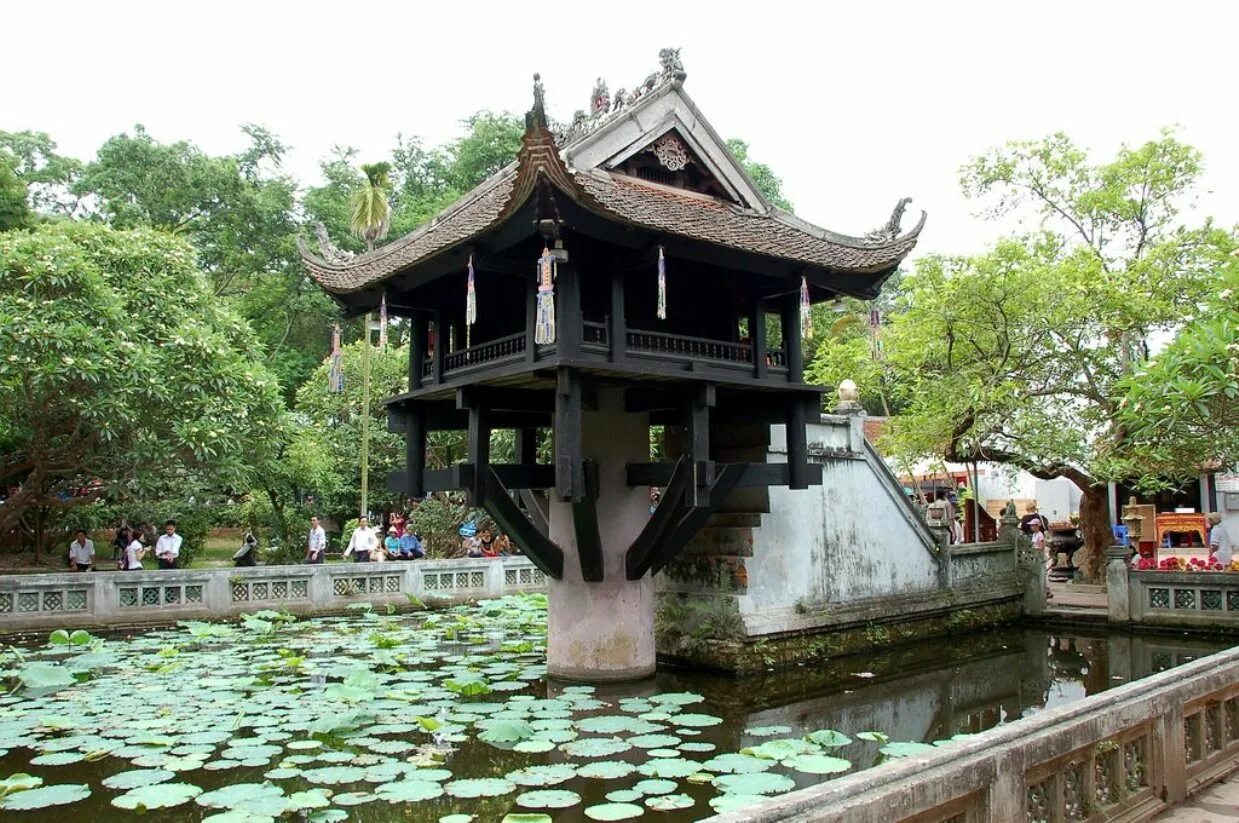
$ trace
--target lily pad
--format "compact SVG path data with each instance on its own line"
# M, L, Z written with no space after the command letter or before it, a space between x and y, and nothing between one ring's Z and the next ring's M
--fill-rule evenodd
M637 769L633 764L622 761L599 761L582 766L577 769L577 774L582 777L596 779L618 779L626 777Z
M884 744L889 741L889 737L884 733L876 731L864 731L856 733L855 738L870 742L875 742Z
M122 772L103 779L101 784L108 788L125 791L168 781L173 779L177 775L173 771L161 769L145 769Z
M313 783L328 785L336 785L359 782L365 778L366 772L364 768L356 766L345 766L337 765L303 770L302 777Z
M814 752L818 750L816 746L804 740L786 738L768 741L759 745L742 749L741 753L755 757L773 760L780 760L800 754Z
M622 753L632 748L630 742L617 738L585 738L560 745L561 750L570 756L588 758L604 757Z
M676 714L671 717L671 722L677 726L700 727L706 727L718 725L723 723L723 718L712 715L703 714L685 713L687 714Z
M564 790L540 790L521 794L515 799L519 805L530 808L566 808L576 805L581 802L581 796L575 792Z
M636 782L632 790L640 792L644 795L651 795L668 794L673 792L678 788L678 784L674 780L656 779L647 779Z
M820 754L800 754L782 761L781 765L799 772L818 775L842 773L848 771L852 765L851 760Z
M508 813L502 818L501 823L552 823L552 818L548 815L544 813ZM448 818L442 818L440 822L441 823ZM473 819L470 815L467 819L471 820Z
M508 794L516 790L516 785L509 780L496 778L477 778L452 781L443 786L447 793L453 797L462 798L492 797Z
M541 753L548 752L556 748L556 744L552 741L541 739L530 739L521 741L515 744L511 750L521 753Z
M849 737L835 730L826 729L813 732L805 736L805 739L815 744L824 748L838 748L849 744L853 741Z
M748 795L761 795L776 794L789 791L795 787L795 782L790 777L770 772L760 772L760 773L720 775L714 779L713 784L723 792Z
M642 799L643 795L641 792L631 789L621 789L608 792L605 796L606 800L619 803L638 802Z
M646 798L644 802L648 808L658 811L673 811L691 808L696 802L691 796L684 794L665 794Z
M613 821L637 818L644 814L644 809L640 806L629 803L608 803L587 807L584 811L585 816L593 820L604 821Z
M764 759L737 753L726 753L705 761L702 765L704 769L714 772L739 774L763 772L773 768L776 762L772 759Z
M879 749L880 753L891 758L908 757L935 751L935 747L930 744L918 742L892 742L884 745Z
M30 789L7 795L0 804L0 810L13 811L38 809L74 803L85 799L91 795L91 789L85 784L58 784Z
M680 779L687 777L700 771L702 764L696 761L676 758L667 758L663 759L654 759L638 765L638 771L648 777Z
M178 806L188 802L201 794L203 789L195 785L184 783L160 783L138 787L112 799L111 804L122 809L142 811Z
M711 807L717 812L721 814L739 809L769 800L769 798L761 795L751 795L726 793L718 795L709 801Z
M782 725L771 725L767 726L753 727L745 729L745 734L758 737L773 737L791 732L791 727Z
M532 787L556 785L572 779L578 775L576 769L570 765L564 764L545 764L530 766L510 772L506 775L506 779L519 786L527 786Z
M273 798L278 798L282 801L284 793L281 788L269 783L239 783L223 787L219 789L201 794L196 799L196 804L211 808L240 809L247 804L257 801Z
M680 739L676 736L665 734L646 734L628 738L627 742L633 746L646 749L654 749L672 746L676 746L680 743Z

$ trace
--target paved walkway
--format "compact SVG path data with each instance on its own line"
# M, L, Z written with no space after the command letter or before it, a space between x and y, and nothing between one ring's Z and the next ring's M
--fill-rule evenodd
M1096 618L1106 618L1108 608L1107 597L1103 586L1060 583L1049 583L1049 590L1054 597L1047 602L1046 616L1062 618L1089 617Z
M1232 773L1229 777L1195 796L1184 803L1166 811L1154 818L1155 823L1233 823L1239 819L1239 773Z

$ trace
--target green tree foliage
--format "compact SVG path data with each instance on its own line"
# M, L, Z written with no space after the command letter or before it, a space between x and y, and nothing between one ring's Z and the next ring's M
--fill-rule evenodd
M1208 224L1189 228L1178 220L1179 206L1190 197L1201 167L1198 152L1167 134L1138 148L1122 148L1111 162L1095 165L1062 134L1035 143L1015 143L974 160L962 171L965 192L990 200L992 215L1031 211L1041 222L1041 231L1006 238L987 253L971 257L922 258L897 303L900 310L884 330L888 370L906 410L897 417L888 443L899 455L910 458L935 455L957 462L985 461L1011 464L1044 478L1066 477L1082 489L1081 519L1088 548L1083 564L1087 574L1097 571L1109 533L1105 481L1130 479L1135 444L1120 415L1125 381L1144 356L1149 337L1175 329L1195 312L1208 290L1209 274L1235 245L1235 236Z
M0 152L0 232L24 226L30 217L27 201L27 186L16 174L9 158Z
M71 191L82 170L80 161L60 155L56 152L56 144L46 133L29 131L15 132L0 131L0 157L4 157L28 191L29 206L39 213L52 216L74 216L79 210L80 198Z
M18 489L0 509L0 530L22 525L35 532L37 546L46 527L71 510L105 496L115 500L168 496L187 487L230 484L243 487L255 466L252 456L262 449L282 411L276 381L249 353L253 335L246 323L214 299L189 244L160 231L119 230L83 223L55 222L30 231L0 234L0 483Z
M365 242L368 250L372 250L377 242L386 236L390 227L391 213L389 198L391 184L389 176L391 165L386 162L362 165L362 171L365 177L365 183L353 193L351 200L350 219L350 228L353 234Z
M747 142L738 138L732 138L725 143L735 159L740 163L760 192L775 206L789 212L793 211L792 205L782 193L782 179L774 173L769 165L749 159L749 147Z
M1167 348L1121 383L1120 424L1126 428L1133 458L1126 474L1150 486L1191 479L1207 468L1239 468L1239 260L1233 254L1211 281L1197 316L1185 326Z

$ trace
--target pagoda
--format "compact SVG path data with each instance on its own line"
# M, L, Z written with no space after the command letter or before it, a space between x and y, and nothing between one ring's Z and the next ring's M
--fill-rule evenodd
M805 384L802 344L810 304L842 297L873 298L915 244L925 216L906 234L900 228L906 197L885 225L862 237L845 236L813 225L770 204L687 94L678 50L661 53L661 68L630 92L596 85L589 108L564 126L551 126L538 76L518 159L413 232L370 253L346 259L301 245L308 272L351 316L385 307L410 321L409 392L387 400L390 426L406 435L407 466L388 480L393 489L415 497L430 491L464 490L550 579L548 672L566 679L615 680L643 677L654 671L654 574L676 557L730 494L744 487L783 485L799 490L821 482L821 466L808 461L805 423L816 419L825 387ZM720 460L711 439L735 427L786 425L787 463ZM448 468L426 467L426 436L437 429L467 431L467 459ZM505 428L515 432L515 463L491 461L491 433ZM661 461L651 460L651 425L672 433ZM537 430L552 430L552 462L537 462ZM663 490L651 512L650 487Z

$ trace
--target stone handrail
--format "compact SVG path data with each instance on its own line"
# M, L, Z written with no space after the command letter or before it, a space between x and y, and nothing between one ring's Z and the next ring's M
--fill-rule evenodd
M68 627L100 627L181 620L225 618L260 609L276 609L299 613L339 610L359 602L407 605L410 598L464 600L546 589L545 575L524 557L482 558L373 563L268 566L241 568L13 575L0 577L0 632Z
M827 823L897 823L901 821L986 821L1145 820L1239 768L1239 651L1236 647L1088 698L1009 723L930 753L907 758L708 819L714 823L769 823L773 821L821 821Z
M1125 547L1114 547L1107 550L1107 587L1109 620L1113 622L1176 628L1189 628L1239 631L1239 573L1146 570L1138 571L1128 564L1129 550Z

